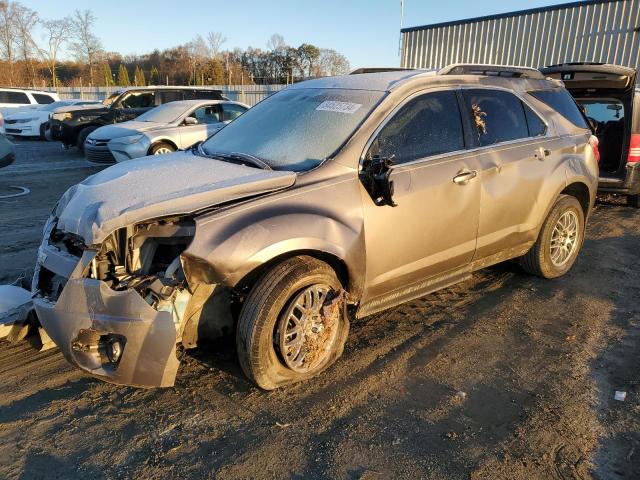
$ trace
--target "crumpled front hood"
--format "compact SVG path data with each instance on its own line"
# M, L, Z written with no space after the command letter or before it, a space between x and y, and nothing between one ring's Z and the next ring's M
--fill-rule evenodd
M87 245L99 244L112 232L125 226L163 216L193 213L198 210L246 197L289 187L295 183L296 176L294 172L263 170L195 155L190 152L177 152L173 154L148 157L131 162L117 164L89 177L79 184L73 186L63 195L54 212L58 220L57 229L81 236Z
M87 138L102 140L111 140L117 138L134 135L164 127L167 125L150 122L142 122L133 120L118 124L102 126L91 133Z

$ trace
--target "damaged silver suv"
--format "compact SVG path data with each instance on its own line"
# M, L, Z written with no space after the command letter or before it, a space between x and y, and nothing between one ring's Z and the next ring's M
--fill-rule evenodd
M563 275L571 268L582 245L586 220L593 205L598 180L597 147L583 116L560 82L547 80L536 69L459 65L438 72L392 71L319 79L296 84L266 99L193 150L116 165L90 177L65 192L46 225L33 282L34 304L39 321L69 361L84 370L110 382L148 387L173 385L178 367L176 344L191 348L203 339L235 331L239 361L246 376L266 390L313 377L328 368L342 353L349 329L349 316L363 317L463 280L475 270L516 257L527 271L549 279ZM560 113L531 94L540 91L558 92L569 99Z

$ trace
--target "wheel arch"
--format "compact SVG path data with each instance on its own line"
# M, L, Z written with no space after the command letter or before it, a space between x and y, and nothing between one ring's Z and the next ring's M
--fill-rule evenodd
M147 153L148 155L152 155L151 154L153 147L160 143L164 143L172 146L176 151L180 149L179 148L175 142L172 139L163 137L158 137L160 138L156 138L152 139L149 147Z
M342 285L349 290L350 286L350 276L348 266L344 260L334 253L325 250L311 249L302 249L298 250L294 250L280 254L257 266L247 273L236 283L235 288L239 290L249 290L256 282L262 276L277 265L291 258L302 256L307 256L315 258L329 265L335 272Z
M561 191L559 195L563 194L572 196L576 198L579 202L582 207L585 218L585 220L588 216L592 205L592 198L591 193L588 186L584 182L578 181L569 184Z

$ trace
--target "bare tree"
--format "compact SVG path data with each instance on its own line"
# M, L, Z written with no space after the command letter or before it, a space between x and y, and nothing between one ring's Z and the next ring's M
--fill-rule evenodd
M266 45L268 50L274 52L278 52L282 50L287 46L283 36L276 33L277 34L272 34L268 41Z
M223 35L222 33L218 32L209 32L207 35L207 42L209 49L209 54L212 59L216 59L219 55L221 50L221 46L225 43L227 39Z
M15 44L15 3L4 1L0 1L0 52L8 63L9 69L8 81L11 86L13 85L13 73L15 58L14 48Z
M316 67L318 71L314 74L318 76L327 75L331 76L342 75L348 73L350 66L349 62L345 56L332 49L321 49L318 64Z
M73 41L70 46L72 51L78 60L88 65L91 85L94 85L94 76L95 68L100 59L103 49L101 41L93 32L93 28L96 18L90 10L76 10L73 19L71 20Z
M38 49L33 37L33 32L39 21L38 13L16 2L14 5L15 9L14 17L17 52L21 56L25 66L28 70L31 77L31 85L35 86L36 76L35 69L33 64L32 57L38 50Z
M58 87L58 81L56 73L57 62L61 47L64 43L68 42L72 32L72 19L66 17L62 19L48 20L42 21L42 28L47 46L45 49L40 49L41 55L48 68L52 78L52 83L53 87Z

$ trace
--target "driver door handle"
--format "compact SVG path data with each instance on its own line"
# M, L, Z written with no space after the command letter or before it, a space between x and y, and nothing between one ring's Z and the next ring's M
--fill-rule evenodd
M464 170L459 171L453 179L453 183L460 185L465 185L471 180L477 177L477 171L472 169L472 171L464 169Z

